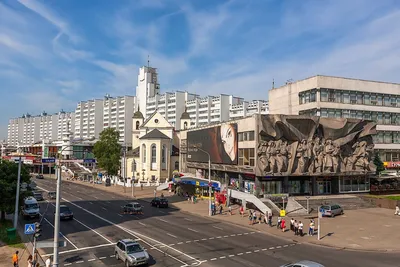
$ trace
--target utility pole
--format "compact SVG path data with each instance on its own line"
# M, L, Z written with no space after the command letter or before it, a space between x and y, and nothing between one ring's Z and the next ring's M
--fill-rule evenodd
M17 227L19 207L19 203L20 187L21 174L22 160L21 156L19 154L18 169L17 184L16 193L15 208L14 215L14 219L13 226L16 230Z
M54 236L53 255L53 267L58 267L59 265L58 259L59 255L59 242L60 222L60 209L61 179L61 159L59 159L59 163L57 164L57 168L56 172L57 176L56 175L57 179L56 200L55 220L54 227ZM62 150L60 154L62 158Z
M126 144L124 141L123 156L123 172L124 188L124 193L126 193Z

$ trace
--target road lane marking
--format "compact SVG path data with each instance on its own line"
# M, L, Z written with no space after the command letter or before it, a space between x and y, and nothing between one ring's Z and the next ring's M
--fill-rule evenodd
M103 256L104 257L99 257L100 260L107 258Z
M233 237L237 235L236 234L232 234L229 236Z
M141 222L137 222L141 225L144 226L145 226L147 225Z
M251 254L252 252L251 251L247 251L246 254Z
M106 201L106 203L111 204L111 202L110 201Z
M103 247L107 247L115 245L115 243L113 244L104 244L95 246L87 247L86 247L75 249L64 251L59 252L59 254L65 254L75 252L87 250L99 248ZM44 257L51 256L54 255L51 253L50 254L46 254L42 256Z
M254 250L255 253L259 252L261 250Z
M198 231L191 228L187 228L188 230L198 233Z
M157 220L162 221L167 223L169 222L163 219L157 218L156 217Z
M168 235L172 237L176 238L178 237L174 235L169 233L165 233Z
M209 260L214 261L218 259L216 258L213 258Z
M78 249L78 247L69 240L65 235L60 232L59 232L62 237L66 239L65 240L69 242L75 249ZM44 217L43 217L42 213L41 215L46 222L54 228L54 225Z
M123 215L119 214L117 214L118 216L123 217Z
M88 262L95 261L97 259L89 259Z
M233 257L236 256L232 254L230 255L229 256L229 257Z
M110 258L115 257L115 255L111 255L108 257L112 257Z
M81 260L81 261L74 262L77 264L84 263L84 261Z
M238 236L242 236L242 234L240 233L238 234L236 235Z
M88 210L68 200L69 199L62 198L62 200L67 202L77 207L99 219L124 231L125 232L130 234L136 238L140 237L140 236L152 242L165 245L161 242L148 236L142 234L131 230L121 226L109 220L104 218L99 215ZM185 265L187 265L187 263L180 259L166 252L154 247L154 245L151 245L148 241L141 239L141 241L151 247L153 247L160 252L169 257ZM196 261L199 264L201 264L201 261L195 258L190 255L183 252L173 247L169 247L166 245L169 249L178 253L184 256L192 261ZM37 187L45 191L49 192L49 191L43 188L39 187Z
M236 255L243 255L245 253L239 253Z
M89 202L89 204L94 204L91 202Z
M72 263L65 263L64 266L68 266L73 264Z
M211 226L214 228L221 230L222 230L224 229L216 226Z
M221 256L220 259L222 259L226 258L226 256Z
M211 240L216 239L214 237L210 237L209 240Z
M191 221L192 221L192 220L188 218L184 218L184 220Z
M107 209L103 207L101 208L106 211L107 211Z
M183 244L183 242L180 242L176 244L180 245L178 244Z
M79 197L77 197L78 199L83 200L83 198Z
M100 199L98 197L94 196L95 199Z
M267 249L268 248L263 248L262 251L266 251Z
M165 212L163 211L159 211L159 213L165 214Z

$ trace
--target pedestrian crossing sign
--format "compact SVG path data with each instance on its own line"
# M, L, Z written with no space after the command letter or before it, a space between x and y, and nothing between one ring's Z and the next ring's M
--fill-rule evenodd
M30 235L35 233L35 228L36 228L35 224L25 224L25 228L24 232L26 235Z

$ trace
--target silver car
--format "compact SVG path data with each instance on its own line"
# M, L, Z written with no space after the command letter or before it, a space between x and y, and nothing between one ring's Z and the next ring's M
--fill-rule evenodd
M285 265L280 266L282 267L324 267L324 266L318 263L312 261L306 260L304 260L299 262L287 264Z
M131 239L124 239L119 241L118 241L115 247L115 257L117 260L121 259L124 263L126 267L143 265L148 264L149 260L149 255L145 249L137 242Z
M331 204L333 205L324 205L320 207L320 211L324 217L335 217L336 215L340 215L344 214L344 210L343 209L340 205L336 204Z

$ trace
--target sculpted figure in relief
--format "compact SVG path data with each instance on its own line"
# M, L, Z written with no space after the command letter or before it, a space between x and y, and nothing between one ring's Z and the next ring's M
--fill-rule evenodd
M269 141L268 146L267 153L269 156L269 173L274 173L275 171L277 155L277 149L274 141Z
M340 171L341 155L340 153L341 151L340 145L335 142L333 142L333 150L332 154L333 168L333 172L336 173Z
M296 152L297 164L297 168L295 172L299 174L306 173L307 169L307 165L309 156L309 149L307 143L307 142L304 138L298 146Z
M325 173L327 173L332 172L333 168L333 157L334 147L332 143L332 140L328 139L325 141L324 154L324 160L323 169Z

